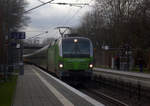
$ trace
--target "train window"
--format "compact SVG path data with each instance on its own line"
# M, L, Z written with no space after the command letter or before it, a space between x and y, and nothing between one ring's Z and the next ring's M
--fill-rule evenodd
M63 57L89 57L90 55L90 44L89 40L83 39L78 39L78 43L77 41L75 44L74 39L64 39L62 43L63 55Z

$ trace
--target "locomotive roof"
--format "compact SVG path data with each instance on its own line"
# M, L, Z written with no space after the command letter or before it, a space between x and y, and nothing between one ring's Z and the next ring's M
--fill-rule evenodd
M64 37L63 39L62 37L62 41L64 39L82 39L91 40L85 37Z

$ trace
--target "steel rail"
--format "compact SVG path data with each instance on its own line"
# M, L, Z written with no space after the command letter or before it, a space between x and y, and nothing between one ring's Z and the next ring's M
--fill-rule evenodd
M97 90L88 90L88 92L89 92L99 97L100 97L108 102L115 104L115 106L129 106L129 105L119 100L105 94Z

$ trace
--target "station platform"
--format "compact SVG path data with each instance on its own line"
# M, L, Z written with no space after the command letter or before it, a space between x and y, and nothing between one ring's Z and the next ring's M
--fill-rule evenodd
M18 76L16 91L13 102L12 106L104 106L103 104L86 95L75 89L63 82L57 79L49 74L34 66L29 65L25 65L25 68L24 75L22 75Z
M143 73L139 72L131 72L119 70L106 69L100 68L94 68L94 74L97 75L103 76L107 78L117 79L121 81L121 80L125 82L130 82L134 84L139 84L145 87L146 87L150 88L150 74Z
M104 69L102 68L94 68L95 71L104 71L110 73L114 74L112 73L117 74L129 76L138 77L149 79L150 79L150 74L146 73L148 74L140 72L132 72L120 70Z

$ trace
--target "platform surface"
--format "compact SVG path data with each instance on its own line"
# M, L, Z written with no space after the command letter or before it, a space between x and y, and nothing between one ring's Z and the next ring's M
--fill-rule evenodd
M18 77L16 91L14 98L14 100L12 106L104 106L104 105L100 103L86 95L75 89L71 87L65 83L42 71L38 68L34 66L29 65L25 65L25 68L24 75L21 75Z
M97 75L106 76L104 77L111 78L121 80L126 82L130 82L134 84L139 84L146 87L150 87L150 74L143 73L139 72L132 72L117 70L108 69L98 68L94 68L94 74Z
M146 73L148 74L140 72L132 72L120 70L104 69L102 68L94 68L94 70L98 71L102 71L111 73L120 74L124 74L125 75L138 77L150 79L150 74Z

